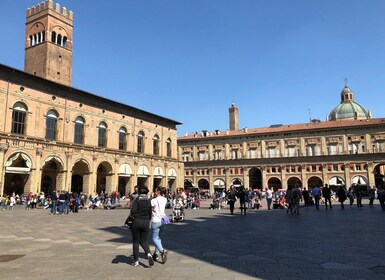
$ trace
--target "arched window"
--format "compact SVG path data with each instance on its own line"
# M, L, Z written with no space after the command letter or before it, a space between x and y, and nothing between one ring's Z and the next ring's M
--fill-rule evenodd
M21 134L25 134L26 118L27 112L27 108L25 104L20 102L18 102L13 106L12 119L12 133Z
M166 142L167 146L166 148L167 150L167 157L171 157L172 155L171 139L169 137Z
M57 123L58 114L53 110L49 110L47 114L46 121L46 134L45 138L50 140L54 140L56 139Z
M51 41L52 42L56 44L56 32L52 32Z
M66 38L64 35L63 40L62 46L65 48L67 47L67 36Z
M99 125L98 130L98 147L106 147L107 139L106 135L107 129L107 124L105 122L101 122Z
M143 153L144 151L144 134L141 130L138 134L137 139L137 152L139 153Z
M126 141L126 137L127 131L125 127L121 127L119 130L119 150L126 150L127 145Z
M153 155L159 155L159 137L158 135L154 135L153 140Z
M30 42L30 46L34 46L34 39L32 35L29 36Z
M57 38L57 42L55 42L59 45L63 44L62 43L62 35L58 34Z
M74 139L74 143L81 144L85 143L84 142L84 128L85 122L83 118L81 117L77 117L75 120L75 124Z

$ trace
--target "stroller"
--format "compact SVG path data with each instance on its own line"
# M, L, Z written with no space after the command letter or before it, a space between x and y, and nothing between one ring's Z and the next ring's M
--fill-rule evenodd
M173 223L178 222L183 222L184 220L184 211L183 206L181 202L177 200L174 204L172 211L172 221Z

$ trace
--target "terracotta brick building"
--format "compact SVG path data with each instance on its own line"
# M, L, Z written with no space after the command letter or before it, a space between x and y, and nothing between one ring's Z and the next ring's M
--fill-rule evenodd
M146 185L151 189L160 185L173 189L183 185L183 163L178 160L177 147L177 126L179 122L163 117L71 87L73 13L48 0L27 10L25 62L25 72L0 64L0 193L37 193L41 191L48 193L55 189L92 194L96 193L118 191L123 195L133 190L134 185Z
M341 103L330 112L326 121L314 120L306 124L274 125L268 127L248 129L238 129L238 109L233 103L229 109L229 130L204 131L178 138L179 155L185 164L185 188L199 187L200 191L212 193L223 189L227 189L232 185L238 186L243 185L247 188L258 189L270 187L276 189L285 189L296 184L306 187L312 188L316 185L328 184L333 188L342 185L350 188L351 185L365 187L383 184L385 160L385 118L372 118L371 114L362 106L354 101L354 93L346 84L341 93Z

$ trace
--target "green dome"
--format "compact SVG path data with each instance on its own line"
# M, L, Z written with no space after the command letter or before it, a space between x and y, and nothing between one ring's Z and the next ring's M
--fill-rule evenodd
M332 110L328 117L328 120L333 121L331 120L348 119L364 119L368 118L368 112L364 107L359 104L355 102L343 102L336 107Z
M341 103L331 111L326 120L332 121L337 120L342 120L347 119L345 120L353 119L357 120L362 119L366 119L371 118L370 113L362 106L354 101L354 92L349 88L346 83L341 93Z

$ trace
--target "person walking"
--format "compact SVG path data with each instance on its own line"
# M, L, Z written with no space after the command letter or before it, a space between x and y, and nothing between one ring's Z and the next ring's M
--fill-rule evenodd
M348 191L347 196L349 199L350 207L353 205L354 201L354 192L352 187L350 187Z
M384 186L379 186L378 189L377 197L378 197L381 207L382 211L385 211L385 190Z
M306 188L307 187L304 187L302 192L302 196L304 201L304 205L305 207L309 206L310 193L309 192Z
M165 208L167 203L167 199L165 198L166 192L165 188L160 186L156 188L155 193L156 197L151 200L152 212L151 224L152 234L152 239L155 245L155 251L152 257L154 261L159 261L159 254L162 259L162 263L165 264L167 260L167 256L168 252L163 248L162 241L160 237L161 232L163 227L161 223L162 217L166 216L165 212Z
M139 256L139 244L143 249L148 259L149 266L153 266L154 262L153 258L150 252L148 240L149 228L152 212L151 202L148 198L148 188L144 186L140 186L138 189L138 197L133 201L131 209L131 214L134 218L132 225L133 247L133 251L134 259L132 265L136 267L140 264L138 260Z
M368 192L369 206L372 207L373 207L373 203L375 198L375 194L376 190L374 186L373 187L369 187Z
M360 185L356 185L355 190L354 188L356 198L357 206L358 207L365 207L362 204L362 194L361 187Z
M267 204L268 210L271 210L271 206L273 198L273 193L270 187L268 188L267 188L265 193Z
M244 186L241 186L241 187L238 193L237 194L238 197L240 202L241 215L246 215L246 211L247 207L246 204L248 200L248 195L246 191L245 190Z
M316 209L319 210L319 204L321 196L321 191L319 187L320 186L316 186L313 190L312 192L315 202Z
M322 191L322 196L324 197L325 201L325 207L327 211L328 207L328 201L329 203L330 209L332 209L333 208L331 202L331 191L328 185L329 184L325 184L325 185Z
M344 209L344 202L347 198L347 193L344 187L344 186L340 185L342 186L339 186L337 193L338 199L341 204L341 209Z
M228 203L230 207L230 211L231 215L233 215L235 202L236 200L237 191L236 190L234 187L235 186L231 186L229 191L227 195L227 203Z

